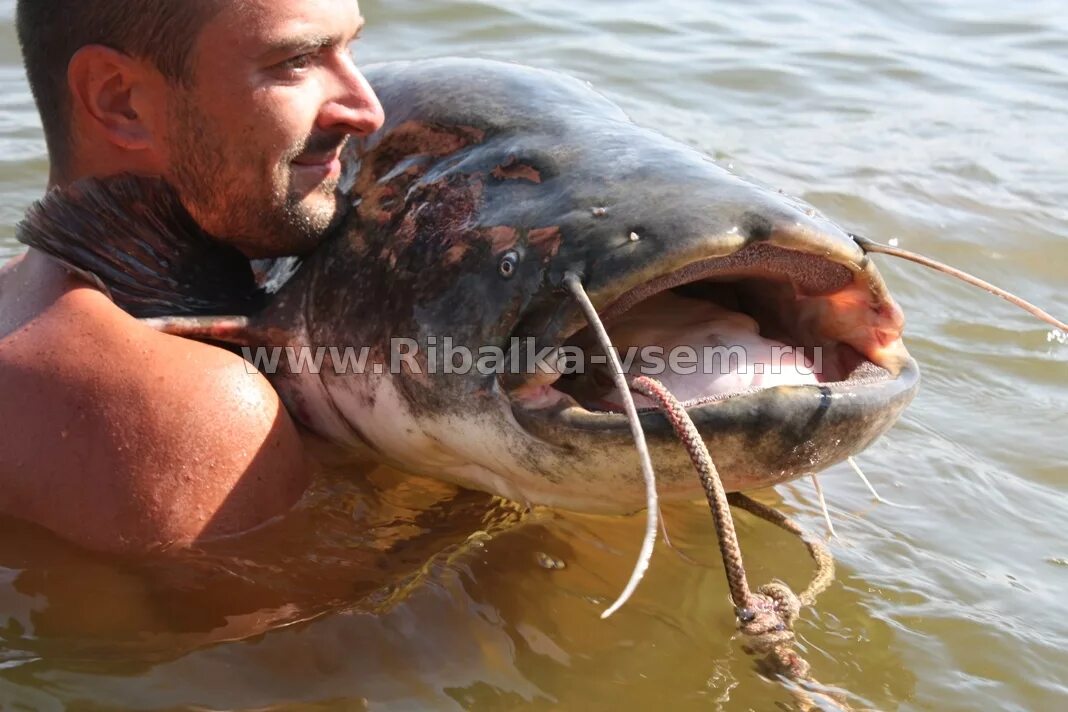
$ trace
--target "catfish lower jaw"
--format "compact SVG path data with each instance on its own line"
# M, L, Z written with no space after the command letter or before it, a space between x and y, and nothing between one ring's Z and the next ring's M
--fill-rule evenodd
M823 470L865 450L876 439L890 429L913 398L919 386L919 370L914 360L907 358L896 377L868 362L856 370L849 380L812 386L780 386L736 395L697 405L687 406L687 410L706 443L728 491L741 491L772 486ZM514 418L532 437L575 452L579 458L585 450L614 450L620 458L628 458L634 449L627 419L622 413L590 411L562 392L513 401ZM700 487L696 476L678 478L677 473L693 473L689 458L662 412L645 408L639 414L659 475L668 474L668 483L661 482L660 493L667 500L700 497ZM636 509L641 506L639 486L631 493Z

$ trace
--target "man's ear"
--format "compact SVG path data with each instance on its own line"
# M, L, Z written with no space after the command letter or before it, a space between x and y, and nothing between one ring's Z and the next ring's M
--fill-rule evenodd
M145 63L119 51L100 45L89 45L78 50L69 62L67 76L73 102L72 118L81 123L93 134L105 138L118 147L133 151L153 149L152 118L143 114L146 93L150 95L153 79Z

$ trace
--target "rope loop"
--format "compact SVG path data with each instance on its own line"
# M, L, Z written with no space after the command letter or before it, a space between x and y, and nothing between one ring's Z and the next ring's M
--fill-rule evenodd
M798 681L809 680L810 665L794 651L795 636L792 628L804 605L812 605L817 595L828 587L833 579L833 559L826 547L807 536L797 524L780 513L739 493L727 494L703 439L683 406L659 381L644 376L634 379L630 384L632 389L656 402L690 455L706 492L715 524L722 558L740 632L746 637L745 646L749 652L765 656L764 662L771 672ZM729 506L734 505L789 532L803 541L817 564L817 575L807 590L799 597L785 583L775 582L764 585L754 592L749 587L737 535Z
M802 603L798 596L785 584L780 582L773 582L760 587L757 593L771 599L778 614L782 617L784 625L788 628L792 628L793 623L798 617L802 607Z

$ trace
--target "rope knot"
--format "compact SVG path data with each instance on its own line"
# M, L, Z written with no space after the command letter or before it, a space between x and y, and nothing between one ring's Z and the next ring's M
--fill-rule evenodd
M752 596L748 606L738 611L739 629L746 638L746 647L757 653L766 654L793 642L794 638L787 615L783 615L775 598L764 593L757 593Z
M760 587L757 591L758 595L762 595L772 600L776 610L781 617L786 628L792 630L793 624L800 614L802 604L799 598L785 583L773 582Z
M768 656L765 661L773 672L790 676L796 679L803 679L808 675L809 666L792 648L795 638L792 628L802 606L801 602L787 585L780 583L772 583L761 587L750 599L747 606L738 610L739 629L746 637L746 652Z

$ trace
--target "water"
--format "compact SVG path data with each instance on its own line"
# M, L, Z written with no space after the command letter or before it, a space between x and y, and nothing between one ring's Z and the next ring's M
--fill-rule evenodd
M167 565L94 558L13 522L0 531L0 705L37 709L354 709L672 708L767 709L792 699L782 688L759 677L736 641L707 515L699 504L666 511L674 543L701 567L662 547L636 600L608 623L597 615L624 583L640 540L642 521L540 513L509 529L514 513L481 497L379 471L366 478L325 476L297 513L250 540ZM1068 51L1068 15L1059 1L1019 3L967 0L942 6L917 0L786 2L544 2L364 0L369 27L359 50L363 61L474 54L565 70L590 81L638 120L711 153L736 171L805 198L852 230L921 251L992 279L1061 315L1068 314L1064 284L1068 254ZM860 459L887 497L920 509L878 507L843 465L823 477L841 539L831 543L840 565L838 581L798 626L816 678L854 694L854 706L887 709L1056 709L1068 701L1068 542L1068 438L1068 346L1045 328L1000 301L913 266L881 259L883 272L910 319L907 343L924 368L923 390L900 424ZM15 254L14 225L45 182L44 144L18 62L9 0L0 1L0 260ZM756 582L779 577L801 587L811 571L795 542L761 524L740 517L740 536ZM802 482L765 495L812 527L821 526L811 487ZM566 563L564 570L543 569L544 554ZM464 539L484 528L499 533L485 541Z

